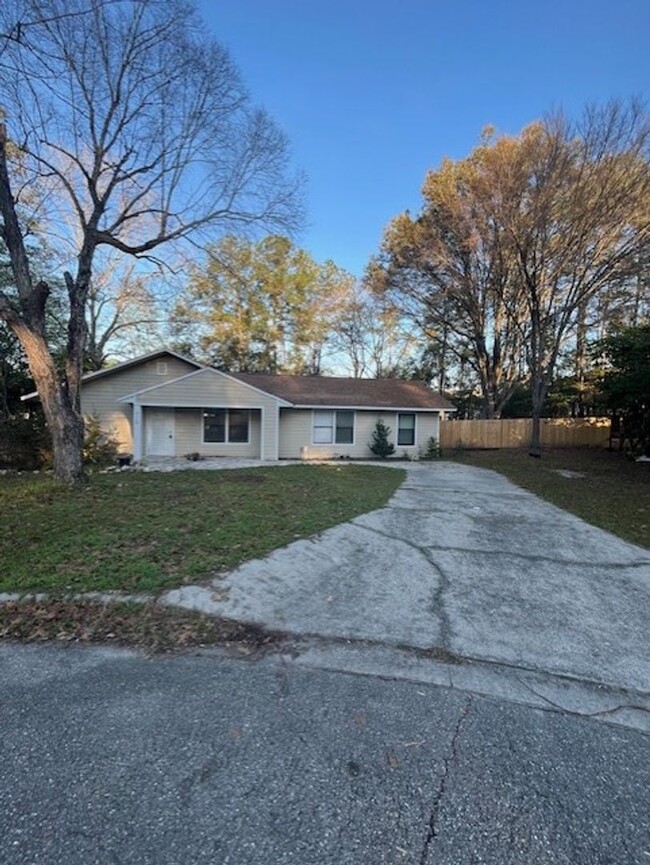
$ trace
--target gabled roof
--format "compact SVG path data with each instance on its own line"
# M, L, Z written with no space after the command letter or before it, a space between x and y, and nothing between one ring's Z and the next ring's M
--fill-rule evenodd
M290 405L281 398L269 391L265 391L255 386L254 384L245 382L233 374L224 372L211 367L202 367L184 375L171 380L152 385L121 397L117 401L121 403L128 403L132 402L143 395L150 394L157 392L176 385L182 381L188 383L188 393L191 394L191 384L189 380L201 375L213 375L235 381L246 388L257 392L261 392L265 397L273 397L279 404Z
M170 356L185 362L196 369L180 377L190 379L199 372L213 372L238 381L247 386L276 398L285 405L304 407L391 409L436 410L455 411L454 406L422 381L395 379L371 379L313 376L236 373L224 373L168 349L160 349L141 356L83 376L82 382L92 381L124 370L130 367L165 356ZM173 382L162 382L121 398L119 402L128 402L139 394L160 389ZM23 396L22 401L34 398L39 395L35 392Z
M319 406L335 407L382 408L437 410L454 410L453 405L443 397L431 390L425 382L399 379L372 379L239 373L229 373L232 377L286 401L296 406L310 407Z
M170 356L187 363L193 366L197 369L201 369L205 366L192 359L168 349L158 349L147 354L136 357L95 372L85 374L82 378L83 382L97 379L145 362L151 361L163 356Z
M92 381L107 376L111 375L116 372L120 372L133 366L156 359L163 356L170 356L194 366L197 370L205 367L196 361L171 350L167 349L159 349L132 359L127 360L104 369L86 374L82 376L82 382ZM21 397L21 402L38 397L38 392L34 391Z

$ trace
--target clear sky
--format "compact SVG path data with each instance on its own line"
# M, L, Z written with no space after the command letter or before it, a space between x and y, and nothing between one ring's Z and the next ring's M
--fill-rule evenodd
M426 170L437 166L444 155L460 159L473 148L484 125L491 124L504 132L514 132L551 109L561 107L573 115L587 102L650 94L650 0L400 0L199 0L199 6L214 35L228 47L255 101L265 107L290 137L295 165L307 173L308 227L297 240L319 260L330 259L358 275L378 248L385 223L406 208L419 211L420 189Z

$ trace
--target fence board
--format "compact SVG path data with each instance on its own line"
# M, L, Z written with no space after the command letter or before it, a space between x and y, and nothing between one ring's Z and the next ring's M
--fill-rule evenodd
M530 441L532 430L532 418L518 419L490 420L447 420L440 423L440 448L493 449L527 447ZM542 444L548 447L607 447L609 443L610 425L610 418L555 418L542 420Z

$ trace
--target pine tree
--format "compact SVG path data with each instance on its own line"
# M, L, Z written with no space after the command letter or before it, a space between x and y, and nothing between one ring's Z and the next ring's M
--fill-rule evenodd
M389 427L385 425L380 418L376 424L372 436L372 440L369 446L372 453L381 458L385 458L393 454L395 450L394 445L389 440L389 436L391 431Z

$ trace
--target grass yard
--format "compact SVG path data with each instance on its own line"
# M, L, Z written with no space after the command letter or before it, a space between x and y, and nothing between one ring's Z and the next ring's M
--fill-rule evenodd
M98 590L150 591L208 579L214 573L226 569L384 505L405 477L402 470L348 464L340 466L294 466L218 471L187 471L167 473L124 473L93 476L85 486L71 490L42 475L1 476L0 481L0 506L3 517L3 531L0 540L0 591L47 590L75 591Z
M629 462L621 453L595 449L549 449L540 460L529 457L525 449L505 450L449 452L448 457L466 464L496 470L518 485L544 498L591 523L639 545L650 547L650 463ZM584 477L567 478L557 473L558 469L582 473Z

